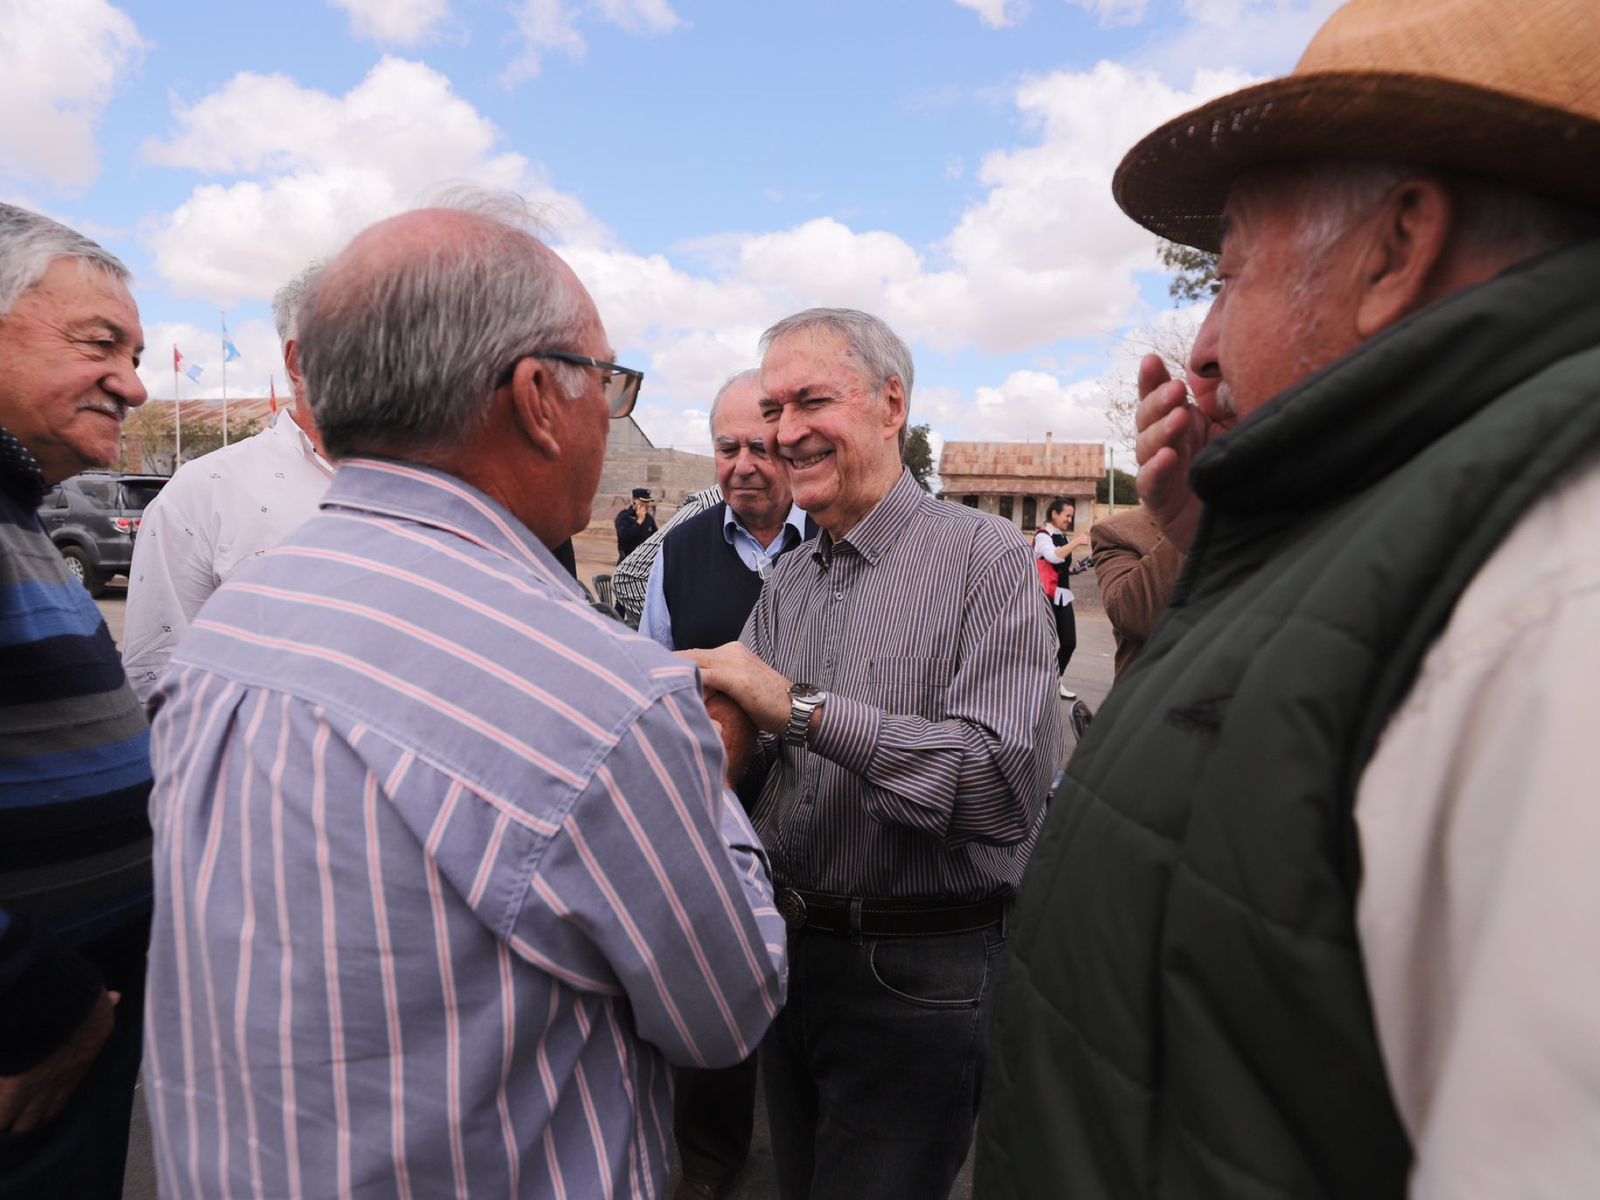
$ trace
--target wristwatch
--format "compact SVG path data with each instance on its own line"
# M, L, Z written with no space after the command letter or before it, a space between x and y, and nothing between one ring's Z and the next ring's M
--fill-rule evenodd
M827 692L805 683L793 683L789 689L791 708L789 721L783 735L784 742L791 746L804 746L808 741L813 714L829 699Z

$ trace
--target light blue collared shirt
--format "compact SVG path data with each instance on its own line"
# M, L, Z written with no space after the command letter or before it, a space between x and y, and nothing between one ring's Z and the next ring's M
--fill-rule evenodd
M774 541L771 548L763 547L757 539L747 531L729 506L724 507L724 539L734 548L747 568L765 577L778 554L788 546L797 545L805 539L806 514L798 506L792 504L783 529ZM638 629L641 634L651 638L668 650L675 650L670 613L664 596L663 567L664 555L658 554L651 568L645 602ZM789 541L789 529L795 530L796 537Z

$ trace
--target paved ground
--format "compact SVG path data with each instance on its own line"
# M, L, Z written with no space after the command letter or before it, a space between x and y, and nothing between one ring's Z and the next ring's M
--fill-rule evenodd
M1112 683L1113 643L1109 625L1102 611L1092 605L1092 593L1078 615L1078 648L1068 668L1067 683L1093 710L1099 707ZM758 1103L756 1133L750 1161L734 1186L731 1200L771 1200L777 1195L764 1106ZM141 1105L136 1107L123 1200L156 1200L157 1192L147 1121ZM121 644L126 596L120 576L99 604L114 640ZM580 573L586 578L594 571L609 569L597 536L579 541ZM951 1194L951 1200L969 1200L972 1190L970 1159ZM1063 719L1068 706L1063 702Z

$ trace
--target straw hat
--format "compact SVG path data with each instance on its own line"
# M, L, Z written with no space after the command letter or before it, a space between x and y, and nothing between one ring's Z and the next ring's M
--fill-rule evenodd
M1216 251L1219 219L1232 181L1243 171L1265 163L1328 158L1374 159L1472 171L1520 184L1556 199L1600 209L1600 0L1350 0L1320 29L1291 75L1230 94L1166 123L1128 152L1112 180L1116 202L1134 221L1175 242Z

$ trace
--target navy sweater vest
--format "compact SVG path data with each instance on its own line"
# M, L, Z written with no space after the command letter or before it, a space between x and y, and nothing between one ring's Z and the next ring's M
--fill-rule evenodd
M734 546L724 537L725 501L677 526L663 540L661 548L664 594L671 620L673 642L677 649L708 649L738 639L763 586L761 577L745 565ZM805 538L815 537L815 525L807 518ZM779 537L788 540L787 530Z

